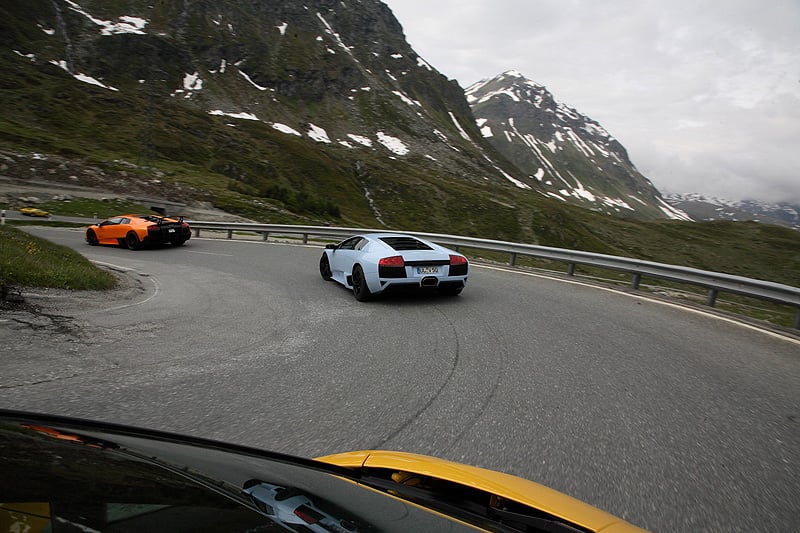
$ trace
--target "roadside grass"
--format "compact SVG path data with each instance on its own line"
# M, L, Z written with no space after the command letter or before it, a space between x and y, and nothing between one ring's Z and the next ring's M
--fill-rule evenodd
M40 287L79 290L105 290L113 288L117 283L113 275L98 268L82 255L71 249L31 235L6 223L0 227L0 287L5 288L11 286Z

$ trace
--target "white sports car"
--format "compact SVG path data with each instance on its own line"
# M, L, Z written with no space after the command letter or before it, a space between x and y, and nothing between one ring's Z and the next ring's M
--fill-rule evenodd
M355 524L345 519L335 517L318 508L303 492L295 488L289 488L267 483L253 479L244 484L244 492L250 496L258 509L289 531L314 532L324 533L329 532L359 532Z
M353 236L337 244L327 244L320 260L320 273L324 280L333 280L352 290L357 300L362 301L368 300L371 296L391 290L416 288L437 290L442 294L457 295L465 287L469 273L469 262L462 254L431 242L410 235L391 233L375 233Z

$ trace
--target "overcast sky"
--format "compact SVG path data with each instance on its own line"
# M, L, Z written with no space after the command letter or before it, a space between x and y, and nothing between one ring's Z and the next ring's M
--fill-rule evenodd
M557 100L598 121L627 148L632 162L663 192L694 192L734 200L750 198L762 200L800 202L800 0L385 0L402 25L407 39L416 52L448 78L455 78L463 87L512 69L547 87Z

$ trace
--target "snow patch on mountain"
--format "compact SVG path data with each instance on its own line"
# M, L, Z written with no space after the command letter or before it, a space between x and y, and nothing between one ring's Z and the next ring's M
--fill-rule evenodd
M269 88L258 85L257 83L253 81L251 77L243 71L239 70L239 74L251 85L260 91L267 91L270 89Z
M276 130L286 134L293 135L298 137L302 137L301 133L293 128L287 125L279 123L270 123L271 127Z
M148 25L148 21L139 17L127 16L121 16L115 21L102 20L93 16L77 3L70 0L64 0L71 10L82 15L101 28L100 31L102 35L135 34L145 34L144 28Z
M309 129L307 135L313 140L317 142L330 143L331 141L326 131L322 128L313 124L309 124Z
M222 116L244 120L259 121L260 120L256 115L249 113L242 112L240 113L227 113L220 110L210 110L209 115Z
M366 137L359 135L351 134L347 134L347 137L351 139L357 143L363 146L371 148L373 145L373 141Z
M381 131L377 132L378 142L392 152L399 156L407 155L410 151L408 147L403 141L396 137L391 136Z
M62 60L58 61L52 60L50 63L57 66L72 75L76 80L93 85L116 92L120 91L117 88L107 85L93 77L79 72L77 73L70 72L66 61Z

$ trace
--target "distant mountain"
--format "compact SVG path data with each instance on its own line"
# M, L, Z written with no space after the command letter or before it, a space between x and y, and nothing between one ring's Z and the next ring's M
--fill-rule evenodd
M800 229L800 204L780 203L772 203L750 200L734 201L715 198L708 198L698 194L665 194L663 198L673 206L685 212L697 221L723 220L742 221L754 221Z
M649 180L640 174L628 157L626 149L597 122L556 100L546 88L526 78L516 71L509 71L490 79L481 81L467 88L466 95L484 137L502 154L539 186L549 197L582 205L592 209L615 215L662 217L689 220L688 216L667 203Z

